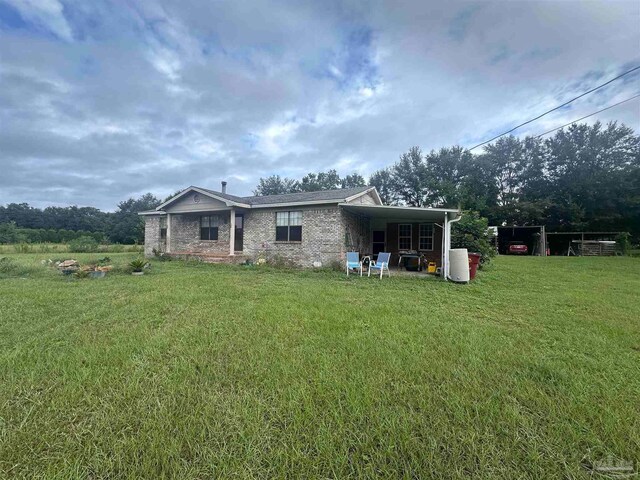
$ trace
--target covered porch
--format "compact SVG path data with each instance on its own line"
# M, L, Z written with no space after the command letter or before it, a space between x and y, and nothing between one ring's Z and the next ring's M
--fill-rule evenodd
M414 267L419 263L419 269L430 263L435 263L442 277L448 278L449 252L451 241L451 224L458 221L462 215L458 209L449 209L372 205L340 204L344 211L360 219L367 225L364 229L364 235L356 242L347 240L348 244L357 245L360 253L375 259L380 252L387 252L391 253L390 266L392 270L406 272L406 266ZM351 236L350 229L347 225L347 237Z

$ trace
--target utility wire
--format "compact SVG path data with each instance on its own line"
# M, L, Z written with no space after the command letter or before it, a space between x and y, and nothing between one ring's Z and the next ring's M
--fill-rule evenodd
M606 82L591 89L564 103L553 108L541 114L536 117L518 125L509 130L481 143L476 145L469 149L470 151L491 142L496 139L508 134L523 126L541 118L542 117L567 105L578 99L603 87L635 71L640 69L640 66L637 66L627 71Z
M636 95L619 102L587 115L580 118L572 121L566 124L548 131L536 136L535 138L539 138L550 133L568 126L597 114L610 109L639 97L640 97L640 93Z

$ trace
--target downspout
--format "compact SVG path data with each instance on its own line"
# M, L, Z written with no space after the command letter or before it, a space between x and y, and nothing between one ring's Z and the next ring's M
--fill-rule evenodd
M457 222L461 220L461 214L457 217L451 220L447 221L448 213L446 213L445 216L446 231L445 250L446 248L445 257L446 261L445 280L449 280L449 251L451 247L451 224Z
M446 267L447 263L446 246L446 232L447 218L448 214L445 212L443 225L442 226L441 249L441 274L442 278L446 281L447 277Z

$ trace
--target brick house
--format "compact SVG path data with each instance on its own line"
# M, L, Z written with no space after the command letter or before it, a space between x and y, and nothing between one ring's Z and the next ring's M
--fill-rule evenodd
M392 252L391 264L396 266L402 254L419 254L440 266L448 264L448 246L450 242L450 224L460 218L460 210L391 206L383 205L375 187L362 187L325 191L296 193L280 195L240 197L226 193L225 181L220 192L193 186L187 188L153 210L139 213L145 218L145 256L152 256L154 250L177 256L232 260L278 257L286 262L302 266L343 264L346 251L355 251L375 257L379 251Z

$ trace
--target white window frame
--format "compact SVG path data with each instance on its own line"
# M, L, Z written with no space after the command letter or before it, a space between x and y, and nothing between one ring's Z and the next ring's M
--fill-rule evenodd
M285 211L280 211L276 212L276 242L298 243L302 242L303 212L302 210L289 210ZM277 240L277 227L287 227L287 240ZM301 233L301 240L291 240L291 227L300 227ZM285 225L278 225L278 214L286 214L287 220ZM300 214L296 215L299 219L297 223L292 223L292 214Z
M413 229L412 231L413 224L409 223L408 224L398 224L398 250L412 250L413 245L412 244L412 239ZM400 230L402 226L406 226L407 225L410 227L409 230L409 235L400 235ZM402 248L401 245L401 239L405 239L408 238L409 240L409 247L407 248Z
M219 227L223 224L223 220L220 215L216 214L209 215L203 215L199 216L199 240L207 242L219 242ZM209 239L202 239L202 229L207 228L209 231L209 236L210 236L212 228L216 228L216 234L217 238L213 240ZM207 217L207 227L203 227L203 219ZM212 225L213 222L216 225Z
M434 251L435 232L434 223L420 223L419 226L418 251ZM431 238L431 248L427 249L425 248L421 248L421 240L424 238ZM422 226L431 226L431 235L422 235Z

